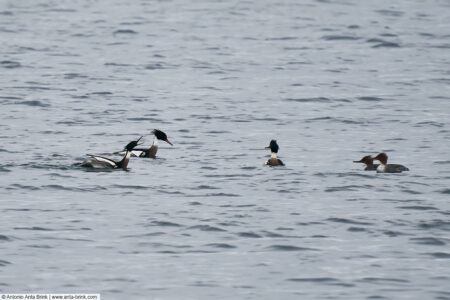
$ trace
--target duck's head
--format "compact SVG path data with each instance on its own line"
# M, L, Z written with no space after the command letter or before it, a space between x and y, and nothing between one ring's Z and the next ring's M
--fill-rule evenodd
M155 128L152 132L156 137L158 140L162 140L166 142L172 146L174 145L168 140L166 133L163 132L163 131L156 129Z
M271 149L272 154L273 153L277 153L279 149L279 147L276 141L277 140L271 140L269 146L266 147L266 149Z
M143 143L139 141L141 140L143 136L141 136L138 140L134 141L133 141L129 143L125 146L124 150L128 151L132 151L137 145L141 145Z
M367 165L368 165L372 164L374 159L369 155L365 156L360 160L358 161L352 161L355 163L363 163Z
M385 165L387 164L388 156L384 153L380 153L372 159L380 161L381 164Z

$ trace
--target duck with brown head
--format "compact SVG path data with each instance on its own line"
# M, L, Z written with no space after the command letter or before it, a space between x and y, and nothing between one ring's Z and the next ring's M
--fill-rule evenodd
M371 170L376 171L379 165L380 164L374 164L373 161L374 159L369 155L365 156L360 160L358 161L352 161L355 163L364 163L366 166L364 170L369 171L367 170Z
M266 147L266 149L271 149L271 157L266 163L266 165L273 166L284 166L284 164L281 160L277 158L277 154L279 149L279 147L276 141L277 140L271 140L269 146Z
M124 149L125 153L123 159L117 162L108 158L100 156L93 155L87 154L88 158L81 164L81 166L90 168L101 169L119 169L117 168L127 169L128 164L131 156L131 152L136 146L140 144L141 136L138 140L130 142L126 145Z
M410 170L406 167L402 165L398 164L387 164L388 156L384 153L380 153L372 159L380 161L380 164L377 169L377 173L400 173L403 171L408 171Z

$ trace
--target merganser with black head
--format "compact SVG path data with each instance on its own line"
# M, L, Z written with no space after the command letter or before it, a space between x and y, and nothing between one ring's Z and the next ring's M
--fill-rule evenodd
M408 171L410 170L406 167L402 165L398 164L387 164L388 156L384 153L380 153L372 159L380 161L380 164L377 169L377 173L400 173L403 171Z
M100 156L93 155L87 154L88 158L80 166L98 169L117 169L121 168L126 170L131 156L131 152L137 145L142 144L138 142L141 140L142 136L137 140L129 143L124 147L125 154L122 160L116 162L116 161Z
M277 154L279 149L279 147L276 141L277 140L271 140L270 143L270 145L265 148L267 149L271 149L271 157L266 163L266 165L273 166L284 166L284 164L281 160L277 158Z
M358 161L352 161L355 163L362 163L366 164L366 166L364 170L369 171L369 170L372 171L372 170L374 171L378 169L379 164L375 164L373 163L374 159L369 155L365 156L360 160Z
M145 148L137 148L132 151L132 155L134 156L141 157L156 158L156 154L158 150L158 140L161 140L166 142L172 146L174 145L168 140L167 134L162 131L157 129L153 129L152 134L154 134L154 138L152 146L147 149Z

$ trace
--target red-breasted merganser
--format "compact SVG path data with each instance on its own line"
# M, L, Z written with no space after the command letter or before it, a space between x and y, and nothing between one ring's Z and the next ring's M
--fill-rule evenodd
M153 143L151 147L147 149L143 148L137 148L132 151L132 155L135 156L140 157L144 157L155 158L158 150L158 140L162 140L173 146L173 144L168 140L167 136L163 131L156 129L155 129L151 132L154 134L154 138Z
M366 164L366 166L364 170L371 170L376 171L379 165L380 164L373 164L373 160L375 160L369 155L365 156L360 160L358 161L352 161L355 163L362 163Z
M276 141L277 140L271 140L270 143L270 145L265 148L267 149L271 149L271 157L266 163L266 165L273 166L284 166L284 164L281 160L277 158L277 153L279 149L279 147Z
M88 158L80 166L99 169L117 169L119 168L126 169L130 160L131 152L137 145L142 144L138 142L142 139L142 135L138 140L130 142L125 146L124 151L125 149L125 154L122 160L117 162L113 160L100 156L93 155L87 154Z
M410 170L406 167L402 165L398 164L387 164L388 156L384 153L380 153L375 157L372 159L380 161L380 164L377 169L377 173L400 173L403 171L408 171Z

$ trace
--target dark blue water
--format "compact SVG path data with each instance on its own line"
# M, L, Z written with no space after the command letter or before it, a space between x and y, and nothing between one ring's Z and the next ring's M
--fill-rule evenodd
M450 128L450 4L446 1L170 1L41 1L0 1L0 214L0 292L97 293L108 299L450 299L450 201ZM87 152L119 159L114 153L141 134L150 146L154 127L165 131L175 147L161 142L157 159L131 159L129 171L89 172L78 166ZM364 171L351 161L384 151L389 155L389 162L405 164L412 170L401 174L379 174ZM263 166L270 154L264 148L274 138L280 146L279 157L288 165L282 169Z

